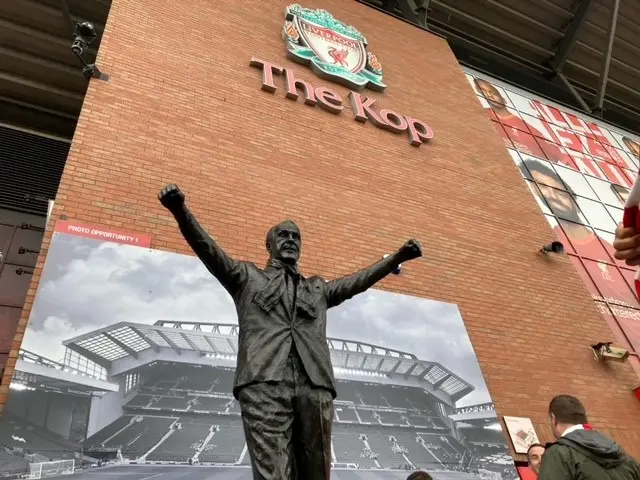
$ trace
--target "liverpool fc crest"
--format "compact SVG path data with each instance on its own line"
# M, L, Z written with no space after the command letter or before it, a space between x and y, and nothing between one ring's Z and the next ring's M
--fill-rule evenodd
M299 63L307 65L319 76L342 84L355 90L366 88L382 92L387 86L382 82L382 66L373 53L367 51L367 42L365 37L353 27L337 20L327 10L303 8L296 3L286 8L286 19L283 31L283 39L285 40L289 58Z

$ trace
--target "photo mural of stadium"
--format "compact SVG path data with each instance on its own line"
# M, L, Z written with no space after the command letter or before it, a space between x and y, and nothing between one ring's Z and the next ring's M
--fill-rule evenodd
M168 463L209 466L208 478L249 479L251 475L238 403L232 396L239 327L232 298L195 257L151 249L148 237L66 222L57 222L0 426L0 476L26 471L29 463L32 477L46 476L42 468L60 473L104 461L150 464L148 476L154 475L153 464ZM371 290L330 311L327 338L338 387L332 436L332 478L405 479L408 470L425 469L438 479L498 478L516 480L518 476L457 305L377 290Z

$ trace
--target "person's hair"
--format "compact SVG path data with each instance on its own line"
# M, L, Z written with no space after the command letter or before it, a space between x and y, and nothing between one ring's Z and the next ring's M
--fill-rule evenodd
M640 142L625 136L623 136L622 140L629 149L634 156L637 153L633 151L635 146L640 152Z
M290 220L286 220L272 227L271 227L267 234L266 239L266 243L267 249L270 244L273 244L275 235L277 230L282 227L294 227L300 234L300 229L294 221Z
M530 445L529 446L527 452L527 457L529 458L530 451L534 448L536 447L540 447L544 448L544 446L542 444L538 443L534 443Z
M535 172L539 173L543 175L551 178L557 181L562 189L568 192L573 195L574 194L573 190L560 179L558 174L550 167L539 161L527 159L523 159L521 164L519 166L525 177L530 176ZM533 179L535 180L535 176Z
M474 78L474 82L476 86L480 91L480 93L484 95L484 93L482 89L482 85L489 89L494 91L493 92L502 99L502 103L506 103L505 100L500 92L495 85L486 80L477 78Z
M581 401L575 397L568 395L558 395L551 400L549 407L549 414L553 414L557 422L560 423L570 425L578 425L588 423L588 420L585 408Z
M429 474L423 471L417 471L410 474L407 478L407 480L433 480L432 476Z

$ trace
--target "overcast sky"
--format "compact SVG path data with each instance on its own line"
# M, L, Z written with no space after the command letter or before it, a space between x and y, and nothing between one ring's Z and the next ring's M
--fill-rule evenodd
M51 245L22 348L59 362L65 356L62 341L117 322L126 321L151 324L159 319L225 323L236 323L237 319L231 298L195 257L181 255L56 233ZM328 336L365 342L411 353L424 360L438 362L476 387L475 391L460 401L459 406L491 401L460 315L455 305L381 291L371 290L330 311Z

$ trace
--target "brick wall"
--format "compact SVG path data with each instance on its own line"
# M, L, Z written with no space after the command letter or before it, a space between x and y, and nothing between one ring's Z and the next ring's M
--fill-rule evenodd
M594 424L621 442L630 451L640 456L640 405L630 392L639 382L629 365L596 365L588 344L612 337L568 259L539 257L536 250L555 237L494 131L444 40L350 0L308 0L304 6L326 8L341 20L359 27L384 66L388 92L374 95L383 106L428 122L436 133L431 145L412 148L405 137L354 121L349 105L340 116L284 98L282 77L275 80L279 88L273 95L260 90L261 72L248 66L252 55L294 70L296 77L335 89L346 99L348 90L319 79L308 69L286 60L280 33L287 1L142 0L134 2L114 0L98 61L100 68L111 75L110 82L91 81L51 219L65 218L153 235L155 248L190 253L172 220L156 201L156 192L167 182L177 182L187 193L189 203L203 224L232 256L262 263L266 259L263 240L269 226L289 216L300 224L304 235L303 271L335 278L367 264L414 236L422 241L426 258L406 266L404 275L383 281L384 289L458 303L499 414L530 417L545 440L551 439L545 410L552 395L568 392L584 399ZM46 238L6 371L11 374L50 239ZM0 404L6 399L8 376L4 376Z

